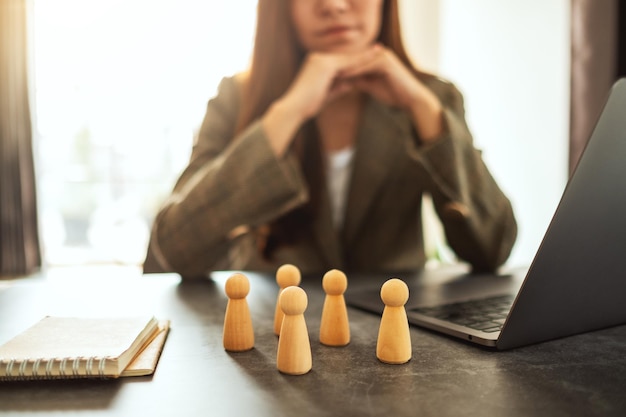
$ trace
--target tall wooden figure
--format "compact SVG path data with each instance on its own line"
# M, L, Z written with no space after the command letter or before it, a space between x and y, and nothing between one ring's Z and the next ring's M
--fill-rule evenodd
M400 364L408 362L411 359L412 353L410 334L405 305L409 297L409 291L407 285L401 279L393 278L385 282L381 288L380 296L385 305L380 324L376 350L376 356L382 362L392 364Z
M301 281L301 274L299 269L295 266L291 264L284 264L277 269L276 276L276 281L279 286L279 290L275 309L274 322L274 333L279 336L284 314L281 309L279 303L280 294L287 286L298 286Z
M322 285L326 295L322 313L320 328L320 342L325 345L330 346L346 346L350 341L350 330L347 309L344 296L348 284L346 275L341 271L334 269L327 272L324 276L322 281Z
M300 375L305 374L312 369L312 356L309 337L304 315L308 302L307 296L305 292L302 288L295 286L291 286L284 289L280 296L279 302L284 315L282 323L277 352L277 367L280 372L292 375Z
M237 273L229 277L225 284L225 292L229 299L227 304L224 322L223 335L223 343L225 350L235 352L246 351L254 348L254 334L252 322L248 304L246 298L250 289L249 279L243 274Z

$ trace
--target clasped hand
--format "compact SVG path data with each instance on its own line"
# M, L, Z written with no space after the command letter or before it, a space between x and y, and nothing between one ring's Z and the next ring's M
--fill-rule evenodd
M361 52L355 53L332 53L312 52L306 58L295 79L284 95L275 101L263 119L263 126L270 139L270 143L276 155L283 155L293 137L294 132L307 120L318 115L325 105L343 95L353 91L363 92L388 105L399 108L407 112L414 124L422 142L431 142L438 138L442 130L441 116L442 108L439 100L391 50L378 43Z
M365 92L383 103L409 111L418 106L423 96L428 93L424 87L413 74L392 51L379 44L376 44L361 52L355 53L329 53L313 52L307 56L296 79L283 98L285 101L289 102L292 109L298 109L303 121L318 114L325 104L344 94L355 90Z

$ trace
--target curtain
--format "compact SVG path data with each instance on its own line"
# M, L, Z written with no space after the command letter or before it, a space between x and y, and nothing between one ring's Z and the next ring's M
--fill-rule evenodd
M32 131L28 87L27 6L27 0L0 0L0 276L20 276L35 272L41 265L41 257L38 232L35 179L32 146Z
M584 148L606 100L610 89L617 77L618 49L618 0L571 0L571 83L570 144L569 164L571 173L575 167Z

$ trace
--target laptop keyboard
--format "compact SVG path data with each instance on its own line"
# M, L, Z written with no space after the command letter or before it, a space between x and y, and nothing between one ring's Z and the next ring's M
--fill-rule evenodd
M440 306L419 308L411 309L411 311L431 317L447 321L481 331L489 333L500 331L504 323L514 299L514 295L506 295L502 296L497 296L476 300L448 304Z

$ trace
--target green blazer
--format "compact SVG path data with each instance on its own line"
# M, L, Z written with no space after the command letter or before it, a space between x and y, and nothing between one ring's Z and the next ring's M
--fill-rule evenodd
M440 99L444 108L445 134L432 145L422 146L410 119L404 112L371 99L367 102L357 138L343 228L337 231L333 226L329 201L323 198L322 206L313 222L302 225L308 237L295 245L278 249L272 264L259 257L254 230L305 203L308 198L308 190L298 160L291 153L280 159L273 154L259 120L255 121L243 133L233 136L242 97L236 77L222 79L216 96L210 101L188 165L177 182L171 195L157 214L153 227L146 270L175 271L186 277L204 276L213 270L254 270L275 271L282 263L293 263L305 273L322 273L332 268L348 271L374 272L415 270L425 264L422 232L421 207L423 193L430 194L443 225L448 243L460 259L481 270L494 270L507 259L515 241L517 228L511 205L490 174L473 142L464 117L463 97L452 84L437 78L427 79L426 84Z

